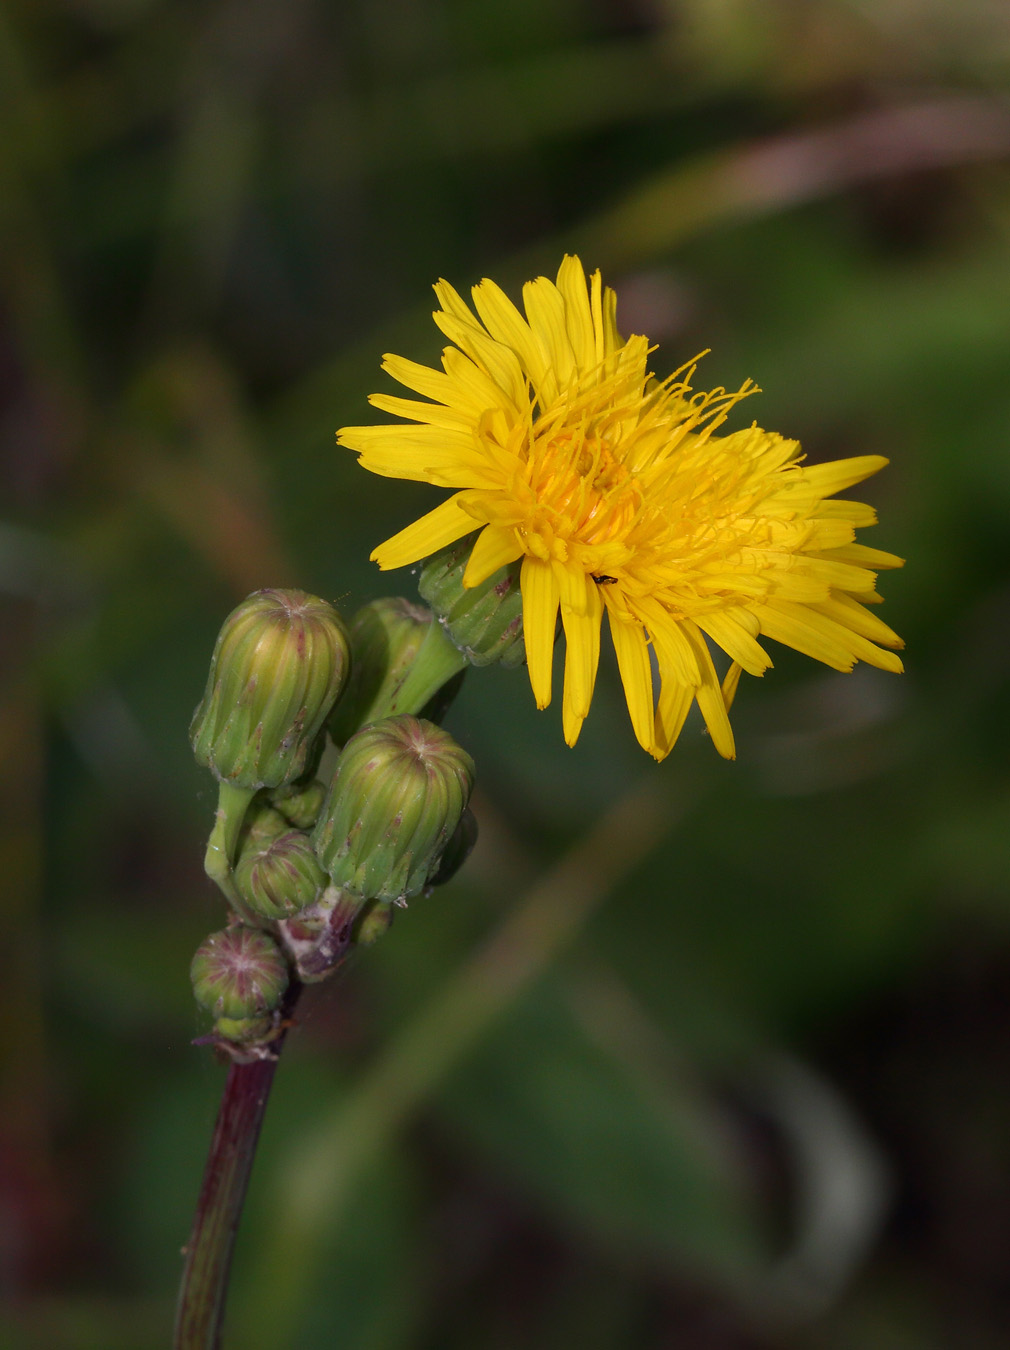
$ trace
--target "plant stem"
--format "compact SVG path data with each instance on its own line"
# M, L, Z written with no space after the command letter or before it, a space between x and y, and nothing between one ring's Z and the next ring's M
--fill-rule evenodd
M404 680L395 691L387 709L379 715L418 714L450 680L468 667L469 661L451 642L438 619L433 618L417 653Z
M232 870L238 839L245 816L255 792L222 782L219 786L218 805L214 827L208 842L204 863L206 873L219 887L239 917L255 926L257 922L235 886Z
M219 1350L232 1255L266 1106L284 1039L284 1032L266 1048L268 1055L248 1062L233 1062L229 1068L207 1160L190 1238L184 1250L185 1262L177 1309L174 1350ZM294 985L285 1004L285 1017L290 1015L302 987Z

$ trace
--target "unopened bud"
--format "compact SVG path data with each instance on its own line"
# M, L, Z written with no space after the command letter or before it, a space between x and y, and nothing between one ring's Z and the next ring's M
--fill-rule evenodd
M355 932L355 940L358 945L370 946L388 931L393 921L394 906L388 902L376 901L371 903L359 918Z
M248 597L226 619L216 643L204 696L194 715L189 734L197 761L211 769L221 782L251 790L265 786L273 788L298 778L306 771L320 731L348 675L349 647L343 624L332 605L298 590L262 590Z
M342 751L328 796L312 838L316 853L335 885L360 898L390 901L402 900L422 890L432 875L470 797L474 778L473 761L449 734L429 722L410 716L389 717L361 730L349 740Z
M235 870L235 882L242 897L256 914L271 920L288 918L311 905L328 882L316 858L307 835L296 830L289 830L260 846L242 851Z
M330 718L329 729L337 744L342 744L361 727L389 714L393 707L396 693L408 674L433 620L431 610L398 597L376 599L359 609L350 622L349 635L353 657L351 673L346 687Z
M248 1041L267 1034L271 1025L271 1015L280 1005L288 984L288 967L278 945L267 933L242 925L235 925L208 937L194 955L190 971L196 1001L215 1016L217 1032L229 1040Z
M288 831L291 827L290 822L262 797L257 797L247 812L240 832L238 849L239 857L251 848L262 848L272 839Z
M291 825L300 830L308 830L314 825L325 798L326 788L324 783L317 779L303 786L287 785L281 787L271 794L271 801L274 807Z
M508 668L518 666L525 658L520 581L520 562L508 564L474 587L464 587L463 580L475 537L469 536L428 559L424 565L419 580L419 592L437 615L451 640L471 664L478 667L498 663Z
M227 1041L247 1046L254 1042L263 1042L271 1039L275 1024L274 1018L268 1014L260 1017L236 1018L217 1018L214 1028L217 1036Z

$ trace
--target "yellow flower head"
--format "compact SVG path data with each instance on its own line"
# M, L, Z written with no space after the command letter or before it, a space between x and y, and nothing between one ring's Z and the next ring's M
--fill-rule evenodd
M756 390L748 380L737 392L691 393L692 363L660 382L650 374L648 339L617 333L615 295L595 272L588 284L579 258L566 255L555 283L542 276L524 287L525 318L490 279L472 288L476 315L446 281L437 283L435 322L453 345L444 349L441 372L389 354L382 368L430 402L376 394L371 404L414 423L343 428L338 441L358 452L362 466L380 475L424 481L456 491L448 500L376 549L372 556L384 570L410 564L480 528L463 581L476 586L504 565L522 558L521 583L529 676L538 707L550 703L553 647L559 606L566 639L563 709L565 740L574 745L590 705L598 664L602 618L606 612L636 737L659 760L669 753L696 699L719 753L734 757L728 712L741 670L759 676L772 664L758 637L772 638L845 672L859 659L899 673L901 640L865 606L877 601L875 569L901 566L900 558L853 542L856 528L876 522L872 507L832 496L879 470L888 461L872 454L806 468L797 443L755 427L717 436L732 405ZM707 640L723 649L732 663L720 686Z

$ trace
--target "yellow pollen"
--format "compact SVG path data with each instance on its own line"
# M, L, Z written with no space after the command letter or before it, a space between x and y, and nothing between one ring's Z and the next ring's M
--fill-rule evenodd
M552 531L564 538L575 538L585 544L599 544L610 541L623 535L636 517L641 501L641 494L636 480L601 438L568 431L534 444L530 467L530 486L536 498L537 526L549 525Z

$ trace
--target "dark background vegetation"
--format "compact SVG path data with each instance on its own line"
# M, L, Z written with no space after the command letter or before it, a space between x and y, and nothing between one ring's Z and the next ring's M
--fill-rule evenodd
M907 637L908 675L834 674L786 652L737 698L738 762L722 764L695 722L662 767L634 747L611 656L578 750L563 747L558 707L537 715L522 671L471 673L449 725L477 758L482 842L463 876L403 914L387 938L309 999L280 1071L239 1249L232 1317L234 1347L764 1350L979 1350L1010 1345L1010 782L1007 771L1010 471L1010 10L994 0L10 0L0 10L0 380L3 402L0 675L3 1086L0 1090L0 1341L19 1350L143 1350L166 1345L176 1279L222 1075L204 1049L186 975L190 953L223 912L200 866L214 795L185 738L219 620L251 588L295 583L353 609L414 582L375 571L367 552L436 498L426 489L367 476L332 441L336 426L365 419L382 351L436 359L430 282L493 276L512 290L574 249L618 288L622 326L658 340L661 374L705 347L704 386L755 378L766 391L746 414L801 440L811 459L883 452L892 466L863 490L884 521L866 540L910 559L884 582L886 619ZM653 819L645 844L625 820Z

